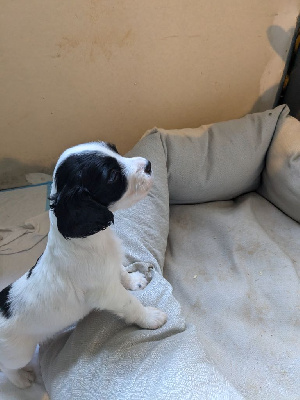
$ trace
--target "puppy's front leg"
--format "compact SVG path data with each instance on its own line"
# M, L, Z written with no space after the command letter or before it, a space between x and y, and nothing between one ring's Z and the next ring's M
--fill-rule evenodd
M34 338L23 336L22 334L18 335L18 330L16 327L15 332L12 331L9 337L5 338L2 337L0 341L0 368L6 377L16 386L20 388L26 388L30 386L36 378L32 367L28 365L34 353L37 344Z
M128 292L126 290L120 283L111 293L109 299L107 299L106 306L105 308L110 311L124 319L128 323L132 324L136 324L142 328L151 329L156 329L160 327L165 323L167 319L167 315L162 311L156 308L152 307L144 307L137 298L136 298Z
M121 282L125 289L134 290L140 290L146 287L147 285L147 281L145 277L142 273L138 271L129 273L128 272L124 266L122 264L121 269Z
M22 367L24 368L14 370L1 367L1 369L4 374L13 384L19 388L23 389L31 386L35 379L35 375L33 367L29 366Z

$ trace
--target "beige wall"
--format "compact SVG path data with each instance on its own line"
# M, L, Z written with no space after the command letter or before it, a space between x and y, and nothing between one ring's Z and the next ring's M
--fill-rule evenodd
M300 0L118 0L78 0L66 1L16 0L12 1L0 0L0 78L1 96L0 119L1 123L0 180L9 186L20 171L40 170L53 164L62 150L80 142L100 139L116 143L122 153L129 149L147 129L156 126L167 128L194 127L207 123L239 117L250 111L257 111L272 107L292 37L300 4Z

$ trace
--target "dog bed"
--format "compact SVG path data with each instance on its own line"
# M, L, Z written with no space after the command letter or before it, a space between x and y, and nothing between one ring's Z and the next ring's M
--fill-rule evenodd
M51 399L210 399L297 399L300 392L300 341L299 320L300 298L299 272L300 266L300 123L288 115L288 107L282 106L263 113L248 115L241 119L190 129L168 131L160 129L149 130L128 156L144 156L152 161L155 183L146 199L130 209L116 213L114 228L123 241L126 255L125 264L130 271L139 270L151 275L152 279L145 289L134 293L144 305L156 306L168 313L168 321L161 329L151 331L128 325L108 312L93 312L78 323L42 345L40 351L41 370L45 385Z

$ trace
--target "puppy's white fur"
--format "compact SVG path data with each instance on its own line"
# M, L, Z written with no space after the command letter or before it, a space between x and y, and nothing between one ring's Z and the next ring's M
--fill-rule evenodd
M34 374L31 368L27 366L31 359L37 344L52 336L59 331L84 317L93 309L108 310L125 319L126 323L134 323L143 328L155 329L166 323L166 314L158 309L144 306L125 289L137 290L145 287L147 283L145 277L138 272L129 274L122 265L123 254L121 244L112 229L108 227L104 230L85 238L65 239L59 232L55 213L50 209L50 230L46 248L29 278L26 273L12 285L9 296L11 315L8 319L0 313L0 368L13 384L21 388L27 388L34 380ZM147 160L139 157L133 158L124 158L108 148L105 143L98 142L80 145L65 151L59 159L54 172L54 176L61 163L71 155L92 151L114 157L122 167L127 179L128 187L122 198L108 208L112 211L129 207L146 196L150 188L152 180L151 176L144 171ZM51 195L56 193L55 178Z

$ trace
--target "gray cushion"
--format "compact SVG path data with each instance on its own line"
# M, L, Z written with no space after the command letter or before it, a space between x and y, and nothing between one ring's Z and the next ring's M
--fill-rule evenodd
M289 216L300 223L300 122L296 119L289 116L284 121L280 129L277 129L267 155L266 166L262 176L262 183L259 192L261 194Z
M156 129L151 132L160 132L167 154L167 165L168 171L170 204L186 204L231 199L241 194L257 189L260 182L260 176L264 166L265 155L273 135L290 110L284 105L265 112L248 115L240 119L217 123L194 129L166 130L162 129Z

